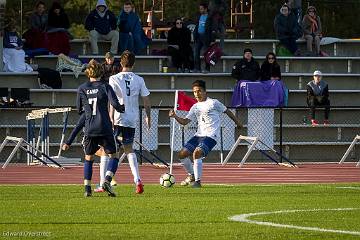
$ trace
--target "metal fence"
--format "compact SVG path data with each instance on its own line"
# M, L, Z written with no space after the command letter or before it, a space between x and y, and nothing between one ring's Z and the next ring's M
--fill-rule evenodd
M208 157L208 162L220 162L234 144L239 135L250 136L255 136L291 160L298 162L309 161L313 162L330 161L338 161L354 138L360 131L360 107L332 107L330 114L330 125L323 125L324 109L317 109L316 116L319 122L318 126L311 126L308 107L285 107L283 108L243 108L231 109L243 124L243 128L236 128L235 124L224 114L222 115L221 132L214 150ZM169 107L153 107L152 112L152 126L150 131L146 128L144 119L145 115L142 110L143 116L139 122L136 133L136 140L142 144L143 148L134 143L134 148L140 150L148 149L165 161L170 161L170 150L172 122L168 116ZM0 130L1 142L7 135L26 138L26 123L25 116L31 110L21 109L1 109ZM49 116L50 134L50 155L56 155L58 150L64 123L63 114L54 114ZM179 151L185 142L191 138L196 131L197 124L193 122L184 127L176 124L175 129L174 151ZM241 160L248 148L247 142L241 142L230 162L237 162ZM79 157L83 155L81 148L82 133L75 140L71 152L63 154ZM72 111L68 118L66 134L68 138L78 119L77 111ZM248 161L268 161L266 157L259 151L254 151ZM359 155L358 148L355 147L354 151L349 156L355 161ZM23 153L18 153L15 160L23 162L27 159ZM0 161L4 161L9 153L9 148L0 154ZM259 144L256 149L267 151L267 147ZM35 126L40 131L40 122L35 122ZM180 116L185 116L187 112L179 112ZM280 161L283 160L277 156L273 156Z

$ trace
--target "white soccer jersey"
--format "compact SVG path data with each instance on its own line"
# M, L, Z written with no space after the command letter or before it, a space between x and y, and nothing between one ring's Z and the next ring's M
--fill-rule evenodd
M186 117L188 119L193 121L198 120L198 129L194 136L205 137L210 137L216 140L220 133L221 120L220 119L221 114L225 112L227 109L222 103L215 99L212 99L208 97L204 102L198 102L192 106L189 112Z
M114 117L115 125L134 128L136 127L136 122L139 121L139 96L145 97L149 95L150 93L146 86L143 78L131 72L121 72L115 75L114 75L109 78L109 83L113 88L118 98L120 103L125 105L125 113L120 113L115 110Z

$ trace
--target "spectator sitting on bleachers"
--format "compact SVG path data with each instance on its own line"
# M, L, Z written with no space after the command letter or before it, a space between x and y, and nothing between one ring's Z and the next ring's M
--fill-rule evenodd
M300 26L297 22L295 15L290 12L290 9L288 5L284 4L281 8L279 14L275 17L274 22L274 27L277 38L280 42L281 46L282 45L289 50L292 54L296 54L297 55L299 54L297 45L296 40L302 36L302 31Z
M48 50L54 54L58 54L62 53L69 56L70 48L70 35L68 31L70 25L68 17L64 10L58 2L54 2L52 6L49 11L48 18L48 31L47 29L48 37Z
M311 116L311 122L312 126L315 126L319 124L315 117L315 108L319 106L324 107L325 107L325 110L324 125L328 125L329 123L330 102L329 97L329 93L328 84L324 81L322 79L322 73L318 70L314 72L313 77L314 79L307 84L307 103L310 108Z
M96 9L92 10L86 19L85 24L85 28L90 32L89 37L93 54L99 54L98 44L98 40L104 40L111 41L111 47L110 52L116 55L118 50L119 34L116 30L116 18L112 11L109 10L106 4L105 0L98 0L96 5Z
M176 67L178 72L189 72L193 65L193 53L191 45L191 31L187 28L183 26L183 22L181 18L177 18L175 22L175 26L174 26L169 30L168 35L167 41L168 45L168 53L171 57L173 65Z
M47 38L47 32L46 34L48 23L48 16L45 11L46 11L46 7L44 2L42 1L38 1L35 6L35 9L33 13L30 18L30 24L31 26L29 30L25 32L23 36L26 39L25 44L26 48L30 49L34 49L43 48L47 49L48 45Z
M251 49L245 49L243 59L240 60L235 63L232 70L231 76L239 81L240 80L244 80L255 81L259 80L260 76L260 68L258 62L254 60Z
M125 1L123 8L120 12L117 20L117 24L119 28L120 34L119 49L120 55L123 51L128 50L132 52L137 55L141 54L141 51L146 48L147 45L149 45L150 41L146 36L142 28L139 16L135 12L132 1Z
M32 72L33 70L25 61L25 53L23 49L23 43L21 39L16 31L15 22L14 20L9 20L5 25L4 37L3 42L3 52L4 72Z
M304 34L304 38L306 39L307 45L307 52L308 50L311 54L312 52L312 45L314 41L315 49L315 53L318 57L320 54L320 43L322 35L322 28L320 18L316 13L316 8L313 6L309 6L307 10L307 14L305 15L304 16L302 23L303 30Z
M101 64L103 72L103 74L101 78L101 81L109 82L109 77L118 73L121 71L120 63L115 61L114 55L111 52L107 52L105 55L105 61Z
M275 54L271 52L270 52L266 55L266 59L261 66L261 71L260 69L261 75L261 79L262 81L271 80L281 80L281 74L280 65L277 63Z

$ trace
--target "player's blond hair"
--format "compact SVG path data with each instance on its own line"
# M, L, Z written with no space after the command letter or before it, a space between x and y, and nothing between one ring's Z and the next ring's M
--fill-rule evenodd
M88 78L100 78L103 74L103 70L101 64L99 64L96 60L92 59L88 64L87 69L86 67L85 73Z

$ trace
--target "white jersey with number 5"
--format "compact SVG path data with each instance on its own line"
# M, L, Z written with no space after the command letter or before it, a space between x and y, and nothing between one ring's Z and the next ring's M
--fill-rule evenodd
M222 113L224 113L227 109L223 104L216 99L208 98L202 102L198 102L192 106L189 112L186 117L188 119L193 121L198 120L198 129L194 136L203 137L210 137L216 140L220 133L221 120L220 118Z
M136 124L139 120L139 96L144 97L149 95L150 93L146 86L143 78L137 75L132 72L121 72L115 75L114 75L109 78L109 83L112 87L118 98L120 103L125 105L125 113L120 113L115 110L114 117L114 124L119 126L135 128Z

